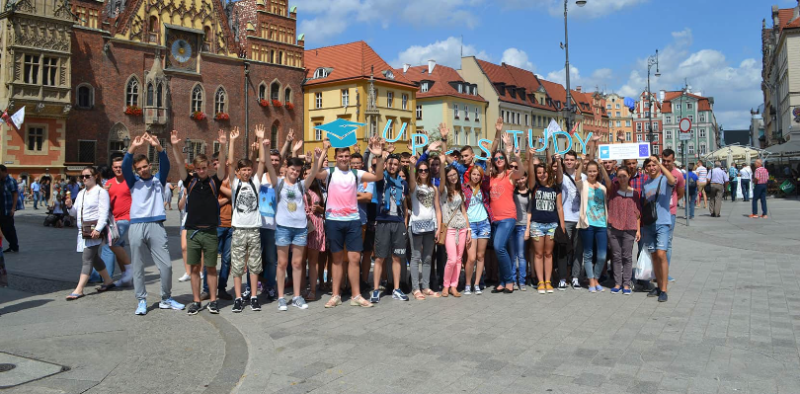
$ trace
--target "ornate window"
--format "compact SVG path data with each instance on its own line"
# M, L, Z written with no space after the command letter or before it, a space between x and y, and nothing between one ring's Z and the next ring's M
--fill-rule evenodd
M324 68L317 68L314 73L313 78L315 79L319 78L323 78L327 77L329 73L327 72L329 71Z
M196 84L192 91L191 100L191 112L202 112L203 108L203 98L204 94L202 86L200 84Z
M284 92L284 104L287 104L291 102L292 92L291 88L289 88L287 87Z
M149 33L148 38L148 42L158 44L160 41L160 24L157 16L154 15L149 18L148 33Z
M270 85L270 99L273 100L278 101L280 97L280 84L276 81Z
M219 87L216 92L215 96L214 105L214 109L215 109L214 113L225 113L227 108L227 95L223 87Z
M155 93L153 84L152 83L148 83L146 89L146 106L153 106L154 104L154 97Z
M267 86L266 84L262 82L259 86L259 91L258 89L259 95L259 100L263 100L267 99Z
M341 92L341 103L343 107L347 107L349 104L349 89L342 89Z
M39 67L40 57L37 55L24 55L24 69L23 82L30 84L37 84L39 79Z
M89 109L93 107L94 103L94 90L92 86L85 83L78 86L76 94L77 100L76 104L78 108Z
M58 86L58 59L54 57L43 57L43 85L48 86Z
M139 81L136 76L132 76L128 81L126 85L126 93L125 100L126 106L139 106ZM150 88L153 85L149 85ZM148 92L149 95L152 92ZM152 102L152 98L150 101Z

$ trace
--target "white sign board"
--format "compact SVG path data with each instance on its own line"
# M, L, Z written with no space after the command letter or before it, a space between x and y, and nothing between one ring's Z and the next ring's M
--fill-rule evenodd
M650 157L650 145L646 141L641 143L609 144L603 145L599 145L598 150L598 158L601 160L613 160L636 159L645 159Z
M679 140L684 141L693 139L692 138L692 134L686 133L680 133L679 136Z

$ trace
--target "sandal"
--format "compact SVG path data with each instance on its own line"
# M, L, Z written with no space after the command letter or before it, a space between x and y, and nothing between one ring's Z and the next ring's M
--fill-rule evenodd
M337 296L332 296L329 300L324 306L326 308L332 308L341 305L342 301L340 296L336 295Z
M105 292L113 289L116 288L116 284L112 283L105 285L105 284L98 287L96 287L96 291L99 293Z
M441 295L441 297L448 297L449 295L449 289L448 287L444 287L442 292Z
M70 293L66 298L67 301L71 301L76 300L85 296L84 294L74 293Z
M433 298L438 298L442 296L437 292L435 292L430 289L427 289L423 291L423 293L424 295L429 296Z
M367 308L372 307L373 307L373 304L360 295L351 298L350 303L351 306L359 306Z
M413 292L413 296L418 300L425 300L426 297L425 296L420 290L417 290Z

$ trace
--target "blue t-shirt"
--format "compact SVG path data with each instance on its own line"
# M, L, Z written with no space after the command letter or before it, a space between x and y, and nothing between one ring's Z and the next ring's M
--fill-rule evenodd
M488 219L488 214L484 206L483 202L482 191L479 190L478 192L474 193L467 208L468 219L470 223L477 223Z
M643 192L644 190L643 200L652 201L656 201L657 197L657 210L658 218L655 224L662 224L671 225L672 223L670 208L670 203L674 186L675 185L669 185L665 176L659 175L657 178L653 179L648 178L643 185ZM656 198L656 192L660 184L659 194Z
M684 178L687 182L689 187L690 193L692 193L696 192L697 188L698 176L693 172L689 172L688 174L684 174Z
M605 192L600 188L595 188L589 187L588 202L586 216L589 225L595 227L607 227L607 217L605 201Z
M406 181L402 181L402 187L401 200L398 204L393 195L389 196L390 200L387 210L387 205L384 199L384 190L386 186L386 181L382 179L374 184L373 202L377 204L376 222L405 222L405 213L406 209L405 202L405 198L408 197L408 185Z

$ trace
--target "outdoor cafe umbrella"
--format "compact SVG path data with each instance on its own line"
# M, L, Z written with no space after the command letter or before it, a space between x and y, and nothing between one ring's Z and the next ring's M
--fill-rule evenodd
M729 164L736 161L740 161L749 164L752 156L760 156L764 151L753 147L737 145L729 145L720 148L702 157L707 161L725 160Z

